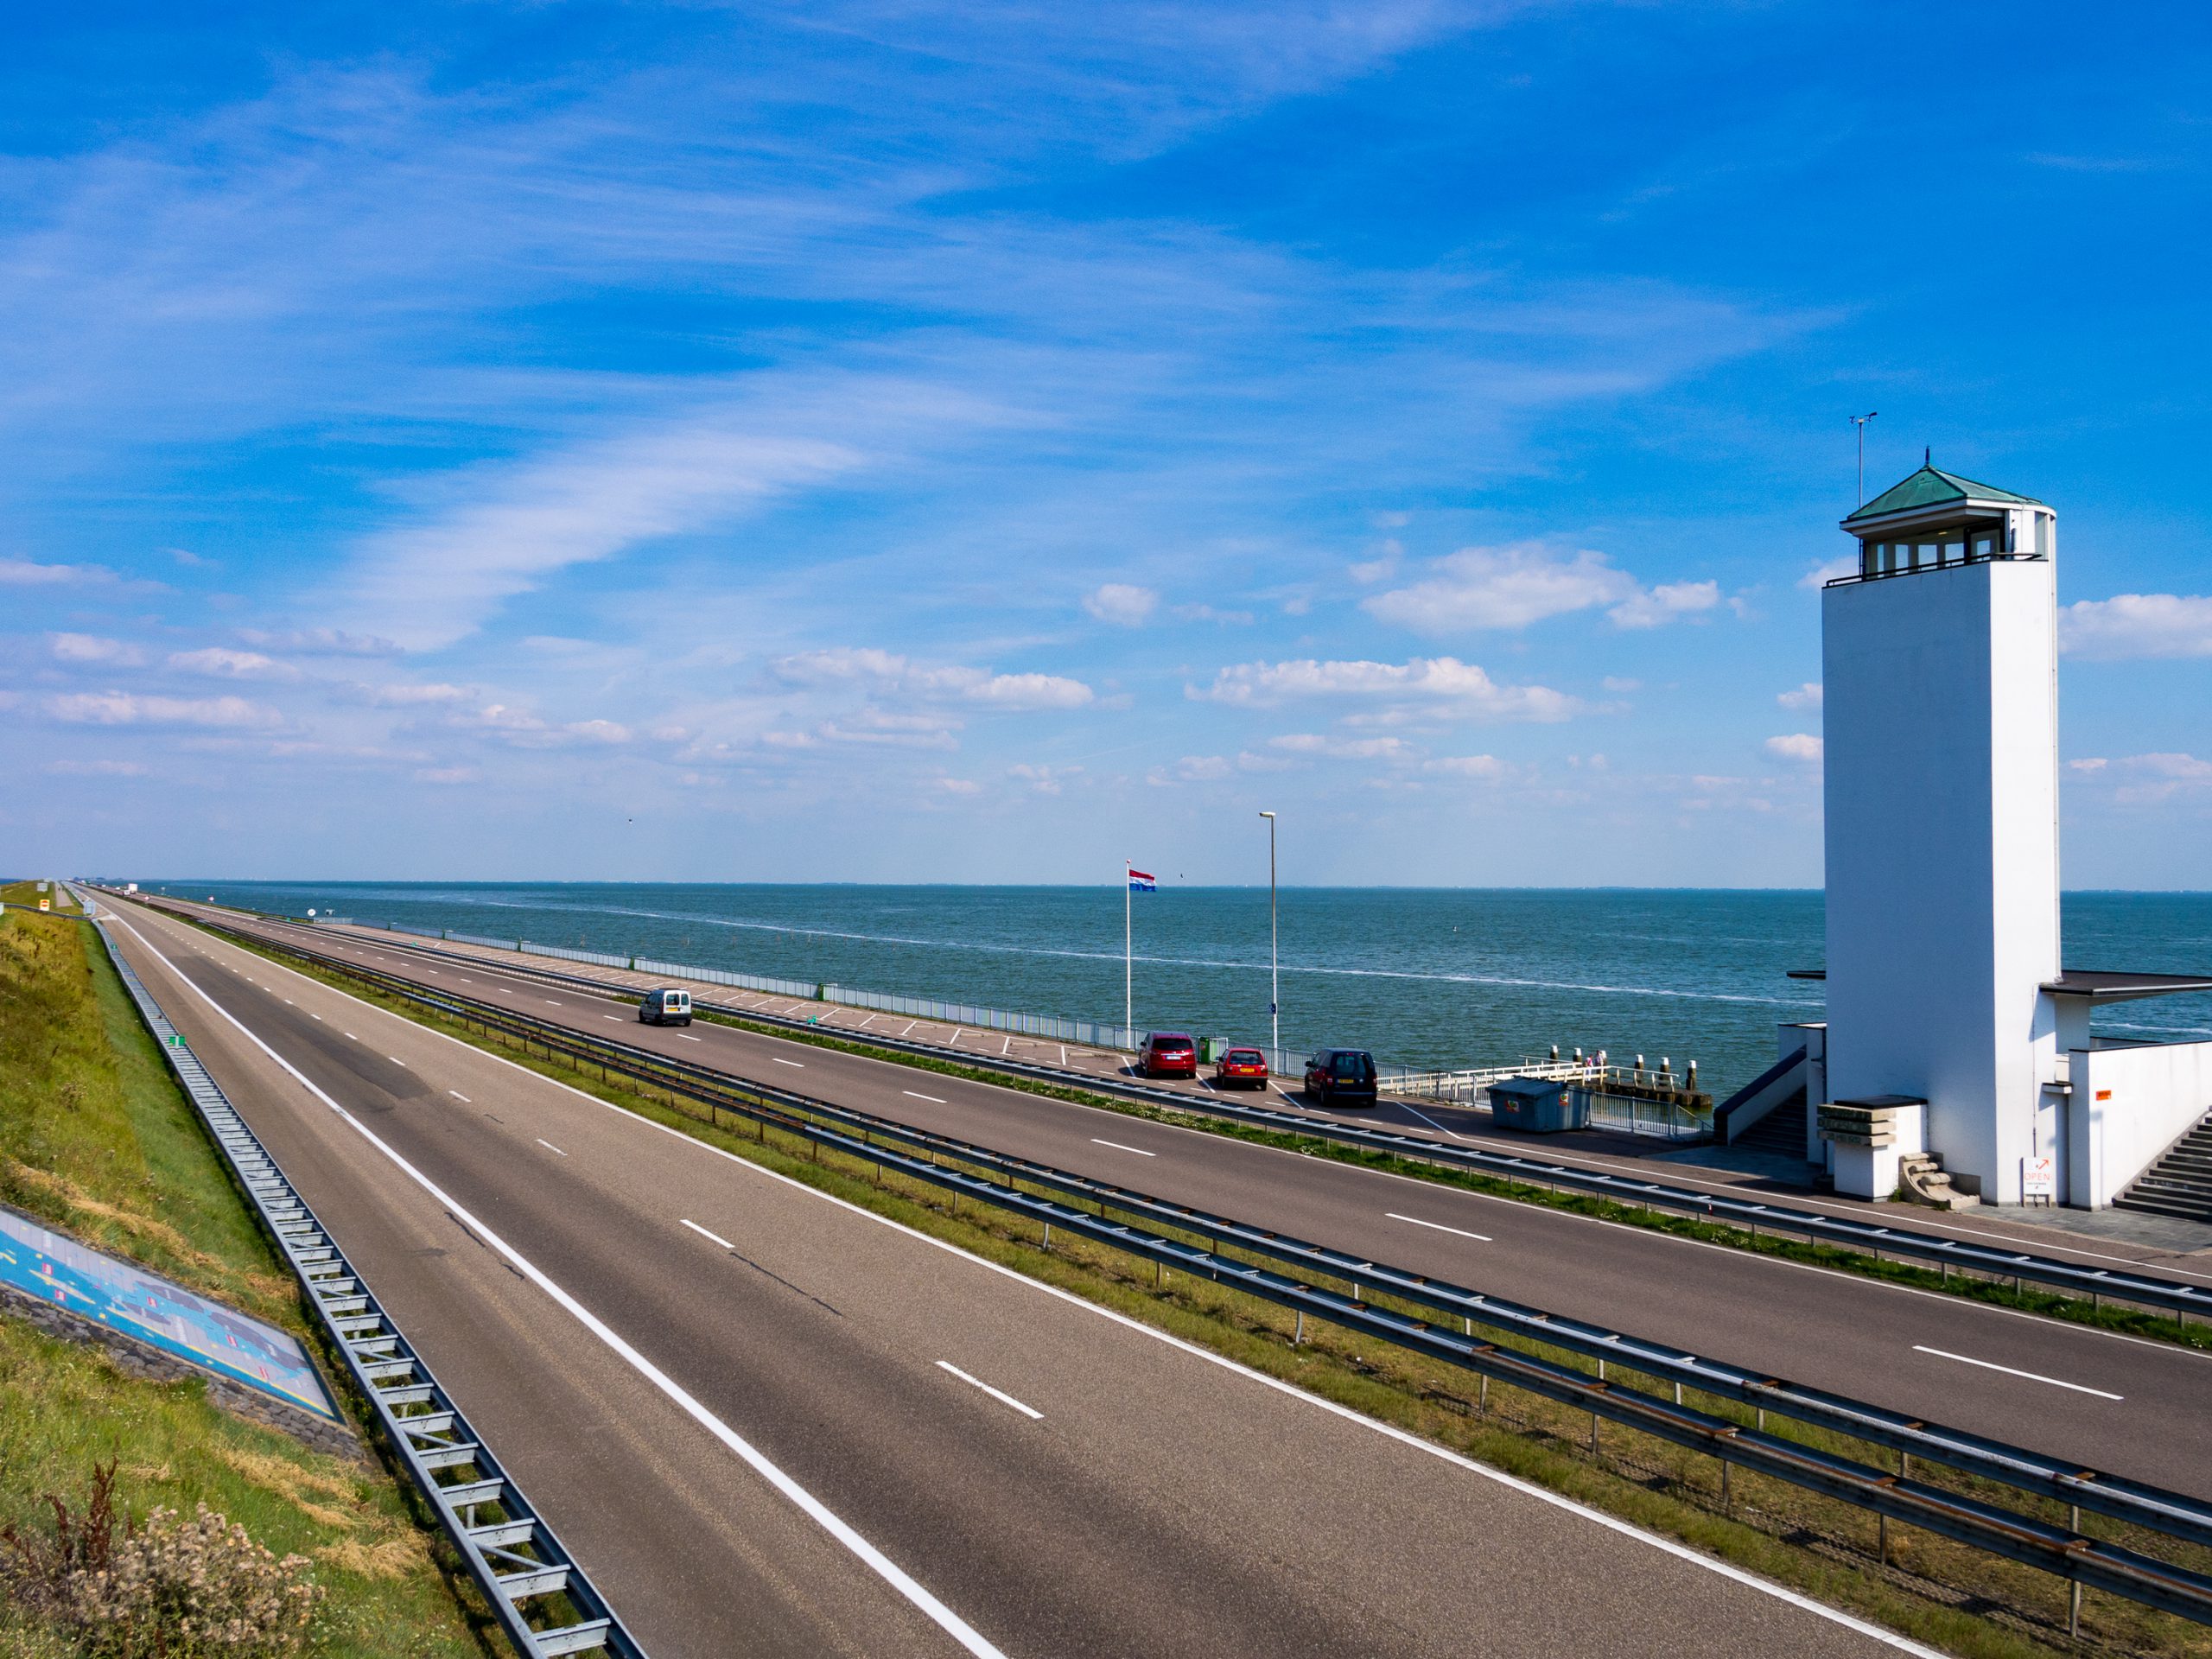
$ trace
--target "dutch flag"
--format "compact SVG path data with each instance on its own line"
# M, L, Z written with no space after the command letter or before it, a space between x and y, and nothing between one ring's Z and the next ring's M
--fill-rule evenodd
M1139 871L1131 867L1128 870L1128 888L1132 892L1156 892L1156 880L1152 874Z

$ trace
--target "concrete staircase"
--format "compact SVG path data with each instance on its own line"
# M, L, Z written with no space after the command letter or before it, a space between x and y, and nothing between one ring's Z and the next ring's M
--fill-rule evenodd
M1791 1096L1772 1109L1754 1124L1731 1141L1730 1145L1803 1160L1805 1154L1806 1122L1805 1116L1806 1093L1802 1087Z
M1899 1160L1901 1193L1910 1202L1948 1211L1974 1207L1980 1201L1976 1196L1956 1191L1936 1157L1924 1154L1903 1155Z
M2212 1223L2212 1116L2209 1116L2189 1131L2113 1201L2113 1207Z

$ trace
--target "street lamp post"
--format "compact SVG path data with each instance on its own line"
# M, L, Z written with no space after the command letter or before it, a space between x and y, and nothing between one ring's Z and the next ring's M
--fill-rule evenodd
M1270 897L1270 945L1271 994L1270 1000L1272 1061L1279 1059L1281 1049L1280 1037L1278 944L1276 899L1276 813L1263 810L1259 815L1269 823Z

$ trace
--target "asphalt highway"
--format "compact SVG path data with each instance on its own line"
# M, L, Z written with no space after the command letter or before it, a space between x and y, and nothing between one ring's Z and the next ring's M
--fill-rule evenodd
M653 1654L1548 1655L1553 1652L1872 1655L1897 1644L1858 1623L1367 1421L616 1109L139 906L114 924L120 948L403 1328ZM630 1353L591 1330L588 1310Z
M630 1005L474 965L430 964L413 954L317 935L317 947L429 986L443 986L548 1020L948 1135L1526 1303L2135 1478L2212 1497L2212 1440L2201 1429L2212 1400L2212 1357L2178 1347L1293 1154L704 1022L683 1029L642 1026Z

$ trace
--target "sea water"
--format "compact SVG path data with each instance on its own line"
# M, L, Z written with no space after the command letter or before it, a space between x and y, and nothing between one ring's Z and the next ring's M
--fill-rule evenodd
M1502 1064L1575 1047L1700 1068L1700 1083L1723 1095L1774 1058L1777 1021L1821 1018L1821 988L1786 970L1821 966L1823 910L1819 891L1515 890L1299 887L1278 893L1281 1023L1285 1046L1364 1046L1388 1063L1441 1067ZM1119 1022L1124 1007L1124 896L1119 887L532 883L276 883L182 880L141 884L151 889L295 916L320 912L978 1004ZM1263 1042L1269 1037L1269 917L1267 889L1164 887L1128 899L1134 1024ZM2212 894L2079 893L2063 901L2069 967L2184 973L2212 972ZM2099 1012L2098 1031L2119 1038L2179 1040L2212 1039L2212 995L2121 1003Z

